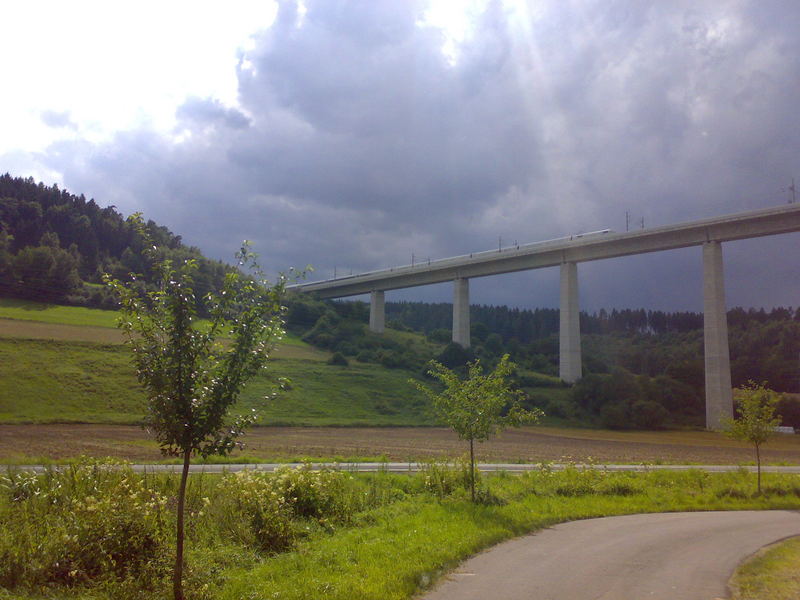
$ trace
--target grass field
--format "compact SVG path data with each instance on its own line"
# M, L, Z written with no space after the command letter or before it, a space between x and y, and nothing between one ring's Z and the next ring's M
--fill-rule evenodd
M0 299L0 423L77 423L128 424L140 422L144 414L143 396L136 381L128 350L122 346L123 337L115 327L116 312ZM237 411L255 409L264 424L320 426L417 426L433 424L427 401L407 380L414 375L406 371L353 361L346 367L327 365L330 353L316 349L289 333L280 343L266 373L254 379L243 392ZM270 373L291 379L291 387L274 400L264 402L271 386ZM430 350L421 336L404 332L387 332L396 341L414 348L421 345ZM553 397L565 394L567 390L559 388L543 388L542 393Z
M137 423L143 418L143 397L136 381L128 350L120 345L123 337L115 327L116 312L52 305L5 299L0 301L0 423L32 422ZM409 393L416 393L407 382L409 373L355 362L345 368L327 365L329 353L313 348L295 336L288 335L280 342L270 367L273 372L292 381L291 388L274 401L263 401L271 386L268 374L257 377L242 394L239 410L255 409L265 423L303 425L419 425L429 423L424 400L407 399Z
M96 327L115 328L117 315L116 311L110 311L80 307L64 306L17 299L0 298L0 318L66 325Z
M734 600L797 600L800 596L800 575L797 570L800 565L800 538L795 538L764 548L739 568L731 580L730 584Z
M136 380L129 351L125 346L84 342L0 338L0 423L82 422L87 423L138 423L144 415L144 396ZM356 363L343 367L325 364L326 354L302 344L295 343L282 346L266 373L256 377L243 391L237 410L255 409L265 424L321 425L421 425L431 423L425 402L408 382L409 372ZM270 376L273 372L292 381L291 387L276 400L263 400L272 386Z

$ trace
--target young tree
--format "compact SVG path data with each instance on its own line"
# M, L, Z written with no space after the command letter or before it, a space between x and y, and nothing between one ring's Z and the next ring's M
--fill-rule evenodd
M767 441L781 421L780 417L775 415L775 410L781 396L763 385L758 385L751 381L740 389L737 395L739 416L732 419L728 419L724 425L726 436L753 444L756 453L757 465L757 485L758 493L761 494L761 471L760 446Z
M276 342L283 334L283 296L286 281L282 275L273 286L265 282L246 243L237 255L240 268L251 269L257 274L254 278L237 271L227 273L221 291L206 296L206 305L210 314L209 323L198 324L193 280L198 268L196 260L186 260L180 266L159 258L158 248L151 247L147 255L159 277L157 291L142 293L135 280L125 284L106 275L105 280L121 300L121 315L118 323L132 349L138 378L147 393L147 428L152 431L165 455L183 457L183 467L178 496L173 592L175 600L183 600L184 536L184 507L187 478L192 455L227 454L236 447L236 439L254 419L253 414L231 420L227 411L236 401L245 382L264 367ZM142 221L137 215L134 220L143 234Z
M475 473L474 442L487 440L489 436L509 426L519 426L525 423L535 423L543 414L540 409L526 410L520 406L522 391L512 389L507 379L515 367L506 353L493 371L485 374L479 360L469 363L466 378L462 379L454 372L436 361L431 361L428 373L444 385L444 390L438 393L421 383L413 381L417 388L430 398L437 416L455 430L461 440L469 440L470 454L470 484L472 501L475 502Z

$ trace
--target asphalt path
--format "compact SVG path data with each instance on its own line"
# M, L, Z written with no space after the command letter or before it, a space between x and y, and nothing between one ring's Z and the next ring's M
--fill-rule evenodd
M800 535L800 513L791 511L730 511L711 512L641 514L570 522L500 544L466 561L420 600L711 600L730 597L727 582L738 565L762 547L788 537Z
M756 466L716 465L683 465L603 464L519 463L478 463L477 468L484 472L499 472L518 473L543 469L560 470L571 467L581 469L591 468L612 471L628 471L643 472L655 470L671 470L675 471L702 470L708 472L731 472L743 469L752 472L756 471ZM426 467L426 463L408 462L355 462L353 463L310 463L313 469L334 468L354 472L372 472L413 473L421 471ZM281 467L297 468L307 463L256 463L234 464L201 464L195 463L190 466L190 473L213 473L236 472L244 470L253 470L271 472ZM165 472L178 473L183 469L181 464L135 464L131 467L138 472L160 473ZM793 474L800 474L800 466L762 466L762 472ZM20 470L41 472L51 468L63 468L63 466L23 465L0 465L0 470L8 468Z

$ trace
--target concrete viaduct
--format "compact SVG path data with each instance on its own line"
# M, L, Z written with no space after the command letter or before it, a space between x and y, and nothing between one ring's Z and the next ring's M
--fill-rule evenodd
M724 418L732 416L732 393L723 271L722 242L800 231L800 203L667 226L617 233L607 230L472 254L291 286L295 290L311 292L322 298L339 298L370 293L370 329L382 333L385 325L384 291L454 281L452 340L467 348L470 344L469 283L470 278L556 266L560 266L560 377L571 384L582 376L579 318L577 263L694 246L702 246L703 274L706 425L709 429L720 429Z

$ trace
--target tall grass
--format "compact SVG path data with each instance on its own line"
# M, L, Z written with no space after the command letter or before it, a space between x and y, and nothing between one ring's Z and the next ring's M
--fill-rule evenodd
M574 469L554 473L546 468L518 476L483 476L479 504L470 503L465 486L469 476L464 467L432 463L418 475L369 474L355 475L339 470L284 469L275 474L255 472L191 477L187 500L189 553L186 587L194 599L407 599L467 556L503 539L562 521L636 512L725 509L800 508L800 483L793 477L768 474L763 495L756 495L752 476L743 472L710 475L699 471L627 473ZM124 466L85 462L38 475L11 470L0 478L0 598L40 598L155 599L168 597L177 478L169 475L139 475Z

